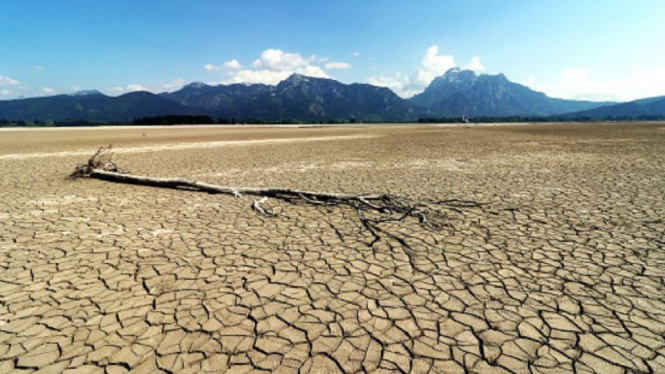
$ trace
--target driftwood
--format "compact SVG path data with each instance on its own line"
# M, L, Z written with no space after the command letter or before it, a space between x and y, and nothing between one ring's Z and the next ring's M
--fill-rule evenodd
M108 146L99 148L88 160L85 164L81 164L77 165L73 173L69 175L69 179L73 179L89 177L94 170L100 170L112 172L125 172L117 167L117 161L120 157L113 153L112 152L112 145L109 144Z
M281 196L286 197L301 198L315 204L323 204L327 201L334 200L346 201L353 200L357 201L368 200L375 200L380 199L382 195L355 195L335 193L303 191L294 189L279 188L267 187L269 188L235 187L223 186L179 178L159 178L127 174L116 172L97 169L92 169L88 177L128 184L133 184L167 188L199 190L205 192L227 194L239 197L246 195L263 196L279 198Z
M73 179L82 178L92 178L114 182L167 188L191 190L232 195L236 197L241 197L245 195L260 196L259 200L253 200L252 209L265 216L276 216L268 209L263 206L269 197L289 202L300 202L317 206L336 206L345 205L355 209L362 224L375 238L373 243L380 239L378 224L386 222L400 222L410 217L416 219L424 226L431 229L440 229L446 223L429 222L428 215L431 207L435 206L448 208L454 210L465 208L481 207L482 204L473 201L456 199L432 201L423 201L394 196L389 194L352 194L306 191L294 189L269 187L237 187L223 186L179 178L161 178L133 175L119 168L110 145L101 148L84 164L78 165L69 178ZM372 213L370 218L364 213Z

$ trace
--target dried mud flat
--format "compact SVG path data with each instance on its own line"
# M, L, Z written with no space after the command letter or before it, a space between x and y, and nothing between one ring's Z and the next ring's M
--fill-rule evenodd
M263 373L665 373L665 124L571 124L482 127L392 126L299 128L136 128L48 131L2 131L0 139L0 373ZM251 199L87 180L65 181L65 177L96 148L110 142L120 151L120 165L137 174L195 179L224 185L273 186L336 192L384 192L421 199L466 199L484 203L481 207L444 209L441 219L449 224L434 232L414 221L382 223L378 242L361 225L353 208L267 202L279 216L263 217L250 209Z

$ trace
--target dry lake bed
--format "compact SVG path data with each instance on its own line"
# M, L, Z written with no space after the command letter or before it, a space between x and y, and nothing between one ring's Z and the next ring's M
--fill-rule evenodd
M428 126L384 125L341 127L193 127L0 130L0 373L436 373L665 373L665 123L634 124L551 124L500 126ZM469 200L480 204L443 204L428 216L443 225L435 231L414 219L374 223L376 236L362 224L353 207L292 203L270 199L266 203L278 216L268 218L251 210L252 198L121 184L91 179L66 180L67 175L102 145L113 144L121 166L135 174L157 177L180 177L231 186L273 186L307 190L355 193L375 192L422 200Z

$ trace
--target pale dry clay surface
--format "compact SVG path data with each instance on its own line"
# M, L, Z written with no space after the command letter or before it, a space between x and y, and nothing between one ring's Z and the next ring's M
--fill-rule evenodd
M383 126L340 128L169 128L2 132L0 139L0 236L0 373L191 373L204 372L357 373L665 373L665 126L658 124L550 125L457 128L414 126ZM275 186L338 192L385 192L422 199L460 198L486 203L480 208L444 209L438 218L449 224L435 232L413 221L380 223L379 242L359 224L355 210L347 207L326 208L268 200L278 217L266 218L250 210L251 199L119 184L95 180L65 181L65 177L87 156L62 152L90 152L109 142L122 151L120 164L134 173L158 177L183 177L224 185ZM127 149L161 148L137 153ZM15 157L40 152L48 156ZM181 145L200 142L200 149Z

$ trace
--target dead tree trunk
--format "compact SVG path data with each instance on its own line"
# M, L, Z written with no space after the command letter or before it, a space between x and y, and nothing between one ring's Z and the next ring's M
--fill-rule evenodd
M118 168L110 146L101 148L84 164L77 166L74 172L70 175L70 179L83 178L92 178L114 182L167 188L192 190L232 195L239 198L245 195L262 196L260 200L253 200L252 207L257 212L266 216L275 215L261 205L270 197L290 202L298 201L313 205L333 206L346 205L355 209L362 224L375 236L378 236L371 226L384 222L403 221L410 217L415 218L423 225L431 229L440 229L443 224L429 221L427 217L431 207L437 206L451 209L481 207L479 203L472 201L455 199L434 201L421 201L385 194L352 194L306 191L294 189L269 187L239 187L223 186L179 178L161 178L133 175L127 173ZM362 212L373 212L370 217Z

